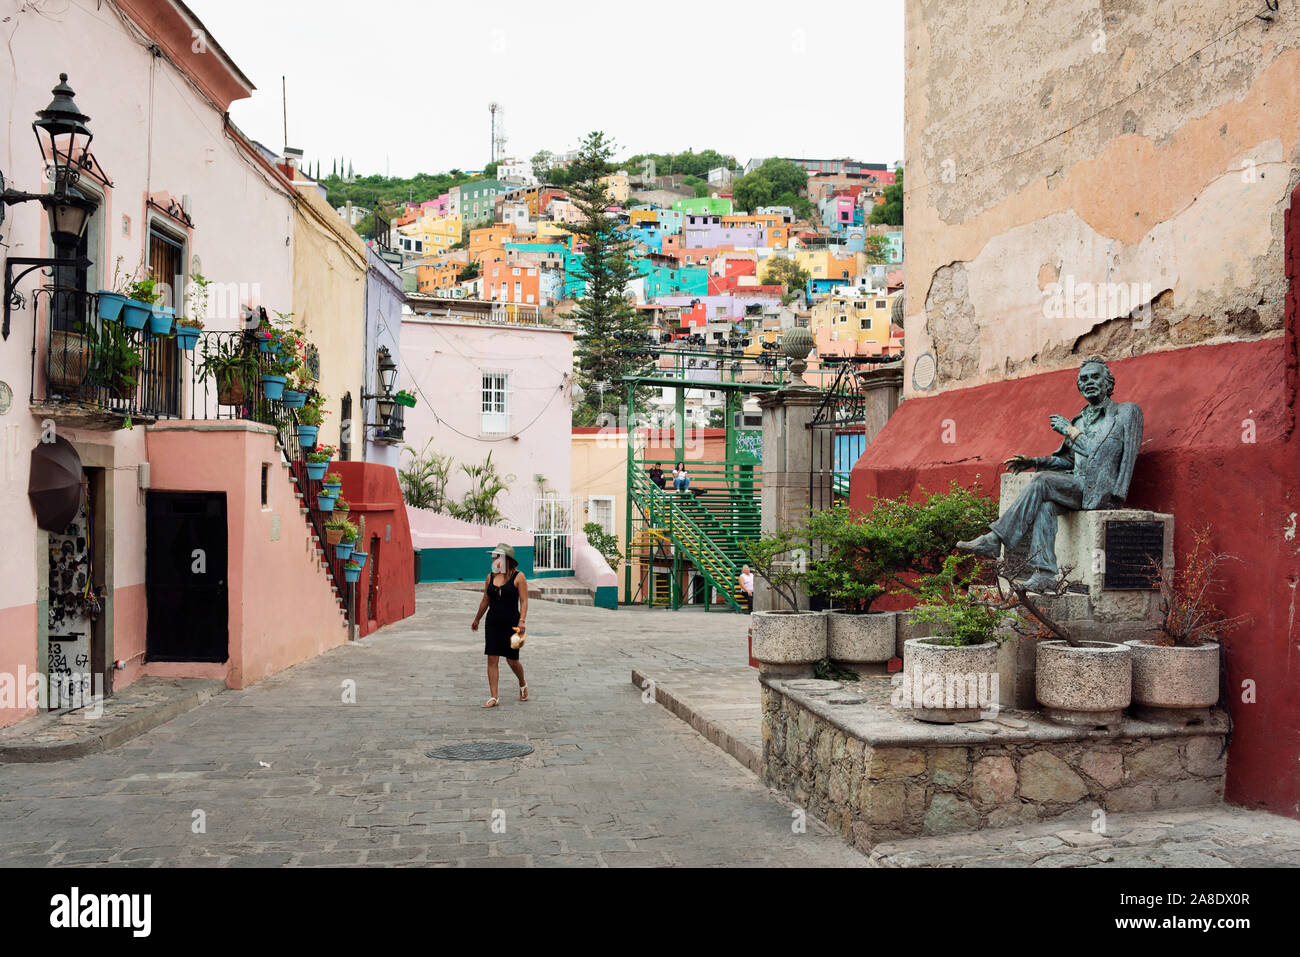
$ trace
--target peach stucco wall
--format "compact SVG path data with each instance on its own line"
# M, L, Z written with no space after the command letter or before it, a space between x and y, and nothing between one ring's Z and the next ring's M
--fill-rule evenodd
M228 523L229 642L230 660L224 676L229 686L238 689L347 641L346 627L330 587L329 575L316 558L313 540L270 428L243 421L162 422L148 430L154 489L226 492ZM267 507L260 505L261 465L270 464ZM175 674L180 665L148 665L149 674ZM274 521L280 522L279 540L274 540ZM194 666L184 665L185 673L195 673Z

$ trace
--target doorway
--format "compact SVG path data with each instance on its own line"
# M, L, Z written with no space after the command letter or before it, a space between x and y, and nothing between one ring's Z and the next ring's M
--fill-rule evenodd
M145 661L224 662L228 661L228 545L226 493L152 491L148 493L146 515L146 594L148 618Z

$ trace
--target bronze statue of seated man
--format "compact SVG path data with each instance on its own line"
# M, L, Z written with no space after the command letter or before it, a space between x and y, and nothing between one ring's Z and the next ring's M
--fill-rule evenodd
M1103 358L1094 356L1084 360L1078 372L1077 387L1089 404L1070 421L1059 415L1050 416L1051 428L1065 437L1061 447L1049 457L1035 458L1018 454L1004 462L1013 473L1036 469L1033 479L1007 511L990 526L991 531L973 540L957 542L957 549L996 559L1002 547L1014 548L1026 533L1030 534L1029 563L1034 572L1023 583L1029 591L1041 591L1054 583L1059 573L1055 553L1058 514L1068 511L1121 508L1126 497L1143 433L1143 415L1137 403L1116 403L1110 398L1116 381Z

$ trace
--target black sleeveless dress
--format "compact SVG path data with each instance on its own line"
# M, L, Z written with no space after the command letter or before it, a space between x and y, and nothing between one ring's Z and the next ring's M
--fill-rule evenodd
M489 605L485 620L485 654L505 657L517 661L521 650L511 648L510 643L514 627L520 622L519 594L514 575L503 585L493 584L494 575L489 575L485 584Z

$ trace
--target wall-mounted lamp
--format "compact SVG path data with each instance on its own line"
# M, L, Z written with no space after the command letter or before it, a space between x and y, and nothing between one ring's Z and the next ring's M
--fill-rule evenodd
M48 193L33 193L5 188L5 178L0 171L0 226L4 223L6 207L32 201L39 202L47 210L51 235L57 254L56 258L10 257L6 260L3 295L4 322L0 326L0 337L7 339L10 331L11 307L23 305L23 297L15 291L18 284L28 273L38 269L70 265L83 269L90 267L89 259L75 257L76 247L84 235L95 204L75 188L83 169L93 165L88 148L93 137L86 124L90 117L80 112L73 99L74 92L67 84L67 74L60 74L60 83L52 89L53 98L48 107L38 111L32 126L43 161L52 161L53 190ZM67 143L61 150L59 139L65 137ZM13 267L25 267L16 272Z

